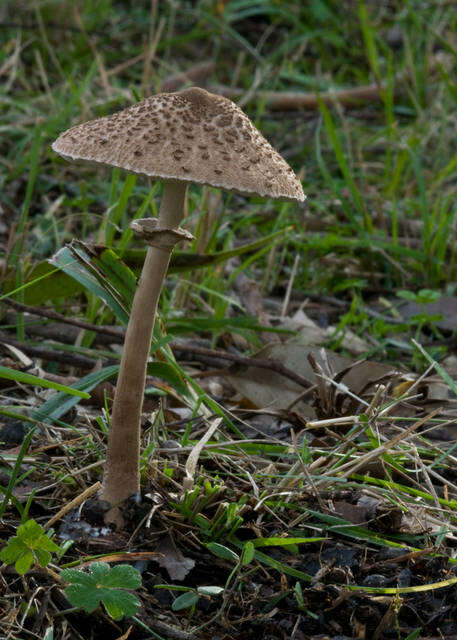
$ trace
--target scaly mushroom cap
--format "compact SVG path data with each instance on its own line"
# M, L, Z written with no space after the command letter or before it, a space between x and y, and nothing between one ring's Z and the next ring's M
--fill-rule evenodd
M299 180L286 162L272 147L254 126L249 119L232 101L199 88L191 88L175 93L163 93L155 95L112 115L77 125L62 133L52 146L53 150L67 159L88 161L122 168L134 173L160 178L185 180L241 192L279 199L304 201L305 197Z

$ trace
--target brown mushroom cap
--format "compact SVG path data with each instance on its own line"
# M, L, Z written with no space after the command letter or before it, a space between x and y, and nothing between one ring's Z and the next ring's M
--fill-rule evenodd
M199 88L191 88L175 93L163 93L155 95L112 115L77 125L62 133L52 146L53 150L69 160L81 160L119 167L138 174L167 179L176 179L219 187L244 193L280 199L304 201L305 197L301 184L291 168L258 131L247 117L232 101Z

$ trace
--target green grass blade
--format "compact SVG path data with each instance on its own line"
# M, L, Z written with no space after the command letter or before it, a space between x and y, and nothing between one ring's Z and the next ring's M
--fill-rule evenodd
M58 419L67 412L79 402L81 396L72 398L67 398L62 394L58 394L44 403L39 409L33 412L32 418L44 422L50 422ZM74 384L72 388L85 395L81 397L89 397L89 392L98 384L116 375L119 369L119 365L112 365L87 375Z
M89 398L90 396L85 392L73 387L64 385L30 374L12 369L2 366L0 366L0 378L6 379L24 384L31 384L63 392L70 395L74 395L83 398Z
M31 429L25 437L21 447L11 474L7 489L1 504L0 505L0 519L2 518L8 505L17 480L22 462L28 450L34 433L34 429Z

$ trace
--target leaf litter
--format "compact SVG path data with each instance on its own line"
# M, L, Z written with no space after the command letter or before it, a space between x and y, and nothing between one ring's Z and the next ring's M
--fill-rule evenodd
M75 515L81 526L69 529L68 514L53 522L56 542L70 532L79 552L67 551L65 558L85 562L118 549L128 553L153 551L157 556L134 561L142 573L140 620L151 629L180 628L189 632L214 618L213 629L242 639L257 628L271 634L290 633L297 619L304 637L317 637L324 627L315 612L319 610L335 632L381 635L391 624L392 602L400 598L399 612L408 612L410 628L434 623L438 601L444 622L455 605L453 597L454 562L446 551L455 543L452 451L447 451L446 429L452 427L452 413L444 397L436 409L431 400L433 387L443 381L431 371L422 376L370 360L359 360L294 340L265 345L253 358L279 360L309 383L307 390L277 372L235 364L202 381L202 391L211 394L211 382L224 397L211 396L225 407L227 420L193 416L176 394L168 411L169 419L159 428L173 438L165 448L158 442L148 462L146 484L148 491L142 503L129 506L130 536L102 528L95 501L84 501ZM97 479L101 464L96 447L87 448L88 443L100 441L99 411L79 402L73 404L71 424L68 413L59 414L59 424L42 422L20 469L25 477L12 491L22 510L31 490L38 492L47 520L66 494L73 495ZM220 596L197 596L191 626L167 614L179 584L195 590L203 584L223 587L234 570L243 598L227 586ZM254 553L249 565L249 580L234 560L209 556L203 545L213 539L236 551L254 541ZM49 575L41 575L37 567L29 572L46 590L51 586ZM11 470L17 449L2 448L2 457ZM145 421L144 444L155 442L154 425ZM2 535L10 537L15 514L9 508ZM159 626L147 615L148 603L160 608ZM48 477L51 468L67 481L63 484L41 480ZM33 399L27 390L16 388L13 401L20 404L20 397ZM209 627L193 637L212 637ZM258 543L269 540L268 550L258 551ZM170 590L154 588L170 580ZM220 597L228 603L219 616ZM436 440L428 440L436 429L442 436ZM7 581L8 594L18 586ZM194 480L184 491L186 477ZM426 584L429 591L416 590Z

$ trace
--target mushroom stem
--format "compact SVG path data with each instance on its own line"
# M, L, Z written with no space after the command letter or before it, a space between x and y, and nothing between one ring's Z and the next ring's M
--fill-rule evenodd
M146 377L147 364L158 301L173 248L173 243L158 243L148 248L142 272L137 287L132 306L125 338L112 412L111 425L108 440L107 454L101 498L107 501L111 507L105 516L105 521L122 527L123 521L118 505L130 496L139 493L140 483L139 463L140 457L141 415ZM168 229L175 229L183 217L187 183L177 180L165 180L157 227Z

